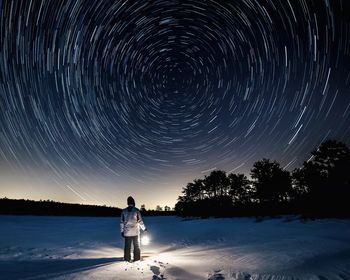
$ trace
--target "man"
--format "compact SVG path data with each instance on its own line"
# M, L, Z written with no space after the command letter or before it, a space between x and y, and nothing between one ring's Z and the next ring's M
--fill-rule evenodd
M134 252L134 261L140 260L140 237L139 239L140 233L140 227L143 231L147 231L142 219L139 209L135 207L135 201L130 195L127 200L128 207L122 210L121 217L120 227L122 236L125 240L124 249L124 260L131 262L131 255L130 253L131 249L131 245L133 242Z

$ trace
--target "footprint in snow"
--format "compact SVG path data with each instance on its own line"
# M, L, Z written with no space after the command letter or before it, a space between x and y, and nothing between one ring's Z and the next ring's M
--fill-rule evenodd
M219 269L218 271L214 271L214 274L213 275L209 275L209 276L208 280L223 280L226 278L222 275L224 274L219 273L221 272Z
M152 278L152 280L161 280L165 279L163 275L161 274L160 273L160 267L156 266L151 266L150 269L153 273L154 274Z
M239 272L240 273L235 273L237 274L233 275L233 279L240 280L250 280L252 279L250 274L249 273L245 273Z

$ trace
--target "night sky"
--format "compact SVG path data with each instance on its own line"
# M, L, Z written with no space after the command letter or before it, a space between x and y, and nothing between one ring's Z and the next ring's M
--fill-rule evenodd
M350 4L348 0L250 0L216 1L194 0L188 1L30 0L1 0L0 6L0 197L42 199L125 207L127 195L133 195L139 207L143 202L149 209L161 204L173 206L184 185L195 178L202 178L215 169L248 174L254 162L265 157L280 162L281 166L291 171L310 157L310 151L329 137L350 144Z

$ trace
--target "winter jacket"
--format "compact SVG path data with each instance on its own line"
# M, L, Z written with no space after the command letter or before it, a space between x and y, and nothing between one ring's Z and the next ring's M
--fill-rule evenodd
M140 229L145 230L146 228L143 222L139 209L133 206L128 206L128 208L123 209L122 213L121 214L120 229L123 234L124 232L124 236L127 237L134 236L138 236L140 233Z

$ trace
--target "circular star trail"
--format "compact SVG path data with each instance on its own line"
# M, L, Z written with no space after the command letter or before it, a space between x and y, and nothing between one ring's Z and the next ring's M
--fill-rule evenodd
M214 169L248 173L254 161L267 157L281 162L285 168L292 169L308 158L308 153L325 139L331 137L350 143L350 7L347 1L310 0L262 1L255 0L225 1L141 1L37 0L14 1L0 1L1 28L0 33L0 171L36 177L44 175L58 184L48 187L51 193L67 192L79 199L90 201L94 196L108 202L111 185L118 189L118 182L148 191L166 189L160 182L174 183L177 192L183 186L174 182L190 180ZM83 185L92 178L96 178L96 184ZM2 187L2 192L11 194L9 187Z

